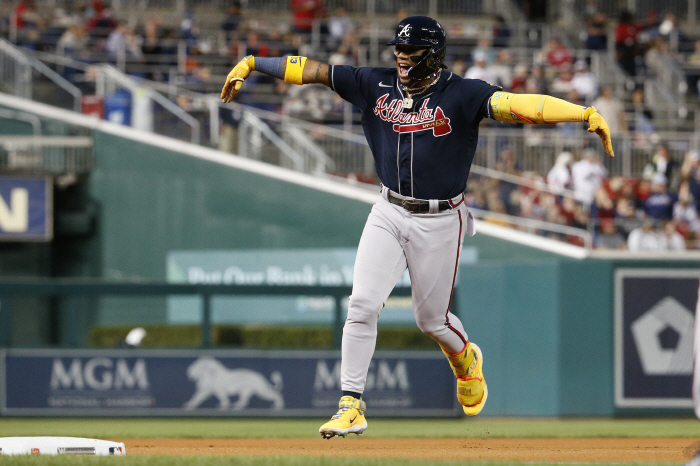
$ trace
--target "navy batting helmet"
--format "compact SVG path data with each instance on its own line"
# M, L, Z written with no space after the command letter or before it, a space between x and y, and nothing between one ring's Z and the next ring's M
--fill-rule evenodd
M442 68L446 68L444 63L446 48L446 35L442 26L434 19L424 16L413 16L403 19L396 28L396 37L386 45L408 45L428 48L428 52L410 59L418 63L409 69L408 76L413 79L422 80Z

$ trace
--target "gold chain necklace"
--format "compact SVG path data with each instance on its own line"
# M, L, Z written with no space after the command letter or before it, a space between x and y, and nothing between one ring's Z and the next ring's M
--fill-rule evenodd
M412 97L423 92L431 87L436 84L439 80L441 75L442 69L440 69L435 75L435 79L430 83L420 88L413 90L413 92L409 92L409 88L401 84L401 89L405 92L406 96L403 100L403 109L411 109L413 106L413 101Z

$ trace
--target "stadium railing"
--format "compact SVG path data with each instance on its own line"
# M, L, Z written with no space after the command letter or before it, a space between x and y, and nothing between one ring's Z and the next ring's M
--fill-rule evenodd
M10 279L0 280L0 298L4 308L12 309L12 303L7 301L19 296L46 297L54 297L67 300L76 297L133 296L157 296L192 295L201 297L202 306L201 310L202 348L211 348L212 300L215 296L331 296L335 300L333 326L333 347L339 350L344 322L344 313L343 300L352 294L352 286L264 285L209 284L182 284L158 282L154 281L120 282L95 279L75 279L55 278L53 279ZM68 304L61 319L61 335L59 345L70 347L82 346L78 343L85 338L78 333L86 330L78 326L77 310ZM0 316L0 347L9 347L11 325L4 319L9 319L10 313L4 311ZM401 297L411 297L411 288L398 286L392 291L392 296ZM453 297L452 306L457 307L457 300Z

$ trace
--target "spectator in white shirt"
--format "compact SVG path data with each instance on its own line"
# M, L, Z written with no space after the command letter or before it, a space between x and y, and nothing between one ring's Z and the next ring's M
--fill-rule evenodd
M547 174L547 181L549 190L556 194L562 194L565 190L570 188L571 184L571 176L570 165L573 160L573 155L569 152L566 151L559 154L554 165Z
M598 93L598 81L588 69L586 62L581 59L574 64L574 75L571 81L571 86L576 90L578 94L587 104L591 102Z
M674 222L666 222L663 227L663 233L661 236L661 243L664 250L675 251L685 250L686 246L685 241L682 235L677 231Z
M611 86L603 86L600 96L593 101L592 104L606 120L608 123L610 128L611 134L618 134L627 132L627 127L623 103L615 97Z
M465 78L470 79L479 79L489 83L496 84L499 78L488 68L487 55L483 52L477 52L474 56L475 62L473 66L468 69L465 75Z
M580 201L586 204L590 204L593 201L595 192L607 175L607 169L602 165L599 155L592 149L586 149L581 160L573 164L571 172L572 180L572 185L575 197Z
M663 250L665 245L660 236L654 229L652 221L648 219L646 219L641 227L636 228L630 232L627 242L629 250L634 252L641 251L659 251Z

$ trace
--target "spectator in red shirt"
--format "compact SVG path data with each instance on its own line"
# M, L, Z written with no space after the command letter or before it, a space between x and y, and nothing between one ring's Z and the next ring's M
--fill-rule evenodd
M631 76L636 76L635 58L638 39L638 35L642 27L634 21L632 14L628 10L623 10L620 14L618 26L615 31L615 40L618 64Z
M573 62L573 58L569 49L563 44L558 36L552 36L549 42L543 51L546 56L547 63L552 67L559 71L568 70L570 69Z
M295 32L304 33L309 33L312 31L314 20L325 17L325 8L322 0L290 0L290 7L293 17L293 26Z

